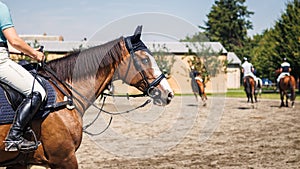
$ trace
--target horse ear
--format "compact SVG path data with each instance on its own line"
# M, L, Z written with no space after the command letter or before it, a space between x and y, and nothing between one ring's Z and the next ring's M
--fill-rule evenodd
M140 40L141 35L142 31L142 25L141 25L137 27L134 33L134 40Z

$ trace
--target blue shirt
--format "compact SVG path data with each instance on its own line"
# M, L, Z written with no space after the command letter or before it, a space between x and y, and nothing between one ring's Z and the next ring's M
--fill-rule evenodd
M14 26L12 21L10 13L8 8L4 3L0 2L0 31L1 29L0 34L0 42L7 42L7 41L2 31L6 29Z

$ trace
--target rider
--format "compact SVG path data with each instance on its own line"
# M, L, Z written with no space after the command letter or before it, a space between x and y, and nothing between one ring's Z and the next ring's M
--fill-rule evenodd
M290 64L288 63L286 58L283 58L283 63L282 63L280 68L279 70L280 74L277 79L277 84L279 84L281 78L283 78L285 76L290 76L290 73L292 69L290 68Z
M22 102L17 109L16 112L13 123L7 136L5 141L5 151L32 150L35 146L35 142L26 140L24 137L24 133L36 112L37 112L45 97L46 93L44 89L36 79L26 70L21 66L16 63L9 58L9 54L7 42L8 42L16 49L26 54L32 58L38 61L42 61L44 57L43 53L35 50L32 48L18 36L14 27L8 7L0 1L0 68L0 81L1 83L9 86L24 95L25 97Z
M257 79L256 76L253 74L254 70L254 69L253 65L249 62L248 61L248 60L245 56L243 59L244 63L242 65L242 70L244 82L245 82L245 77L248 76L252 77L255 81L256 83Z

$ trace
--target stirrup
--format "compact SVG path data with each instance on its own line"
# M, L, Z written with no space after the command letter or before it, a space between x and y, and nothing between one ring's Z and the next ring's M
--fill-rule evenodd
M22 150L29 151L34 151L38 149L38 147L41 143L42 142L38 141L36 135L33 130L32 130L29 126L25 132L25 135L27 133L32 135L34 139L34 140L30 142L34 142L34 146L29 147L31 148L24 149Z
M37 150L39 145L41 144L41 142L37 140L36 136L34 132L31 128L28 127L25 133L29 133L30 134L34 137L34 141L31 141L24 139L22 136L20 140L16 141L3 141L5 144L5 151L11 152L15 151L19 151L24 153L28 153ZM22 147L22 144L23 142L27 142L27 144L32 144L32 145L24 147Z
M19 151L19 143L20 145L23 141L23 138L22 140L16 141L3 141L5 144L5 151L10 152Z

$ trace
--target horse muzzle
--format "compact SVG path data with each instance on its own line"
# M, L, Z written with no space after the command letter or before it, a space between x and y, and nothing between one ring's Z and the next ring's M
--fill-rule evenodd
M170 91L163 92L157 88L151 88L153 89L148 91L148 96L152 98L153 99L153 103L156 105L163 106L168 105L170 103L174 96L173 92L168 92Z

